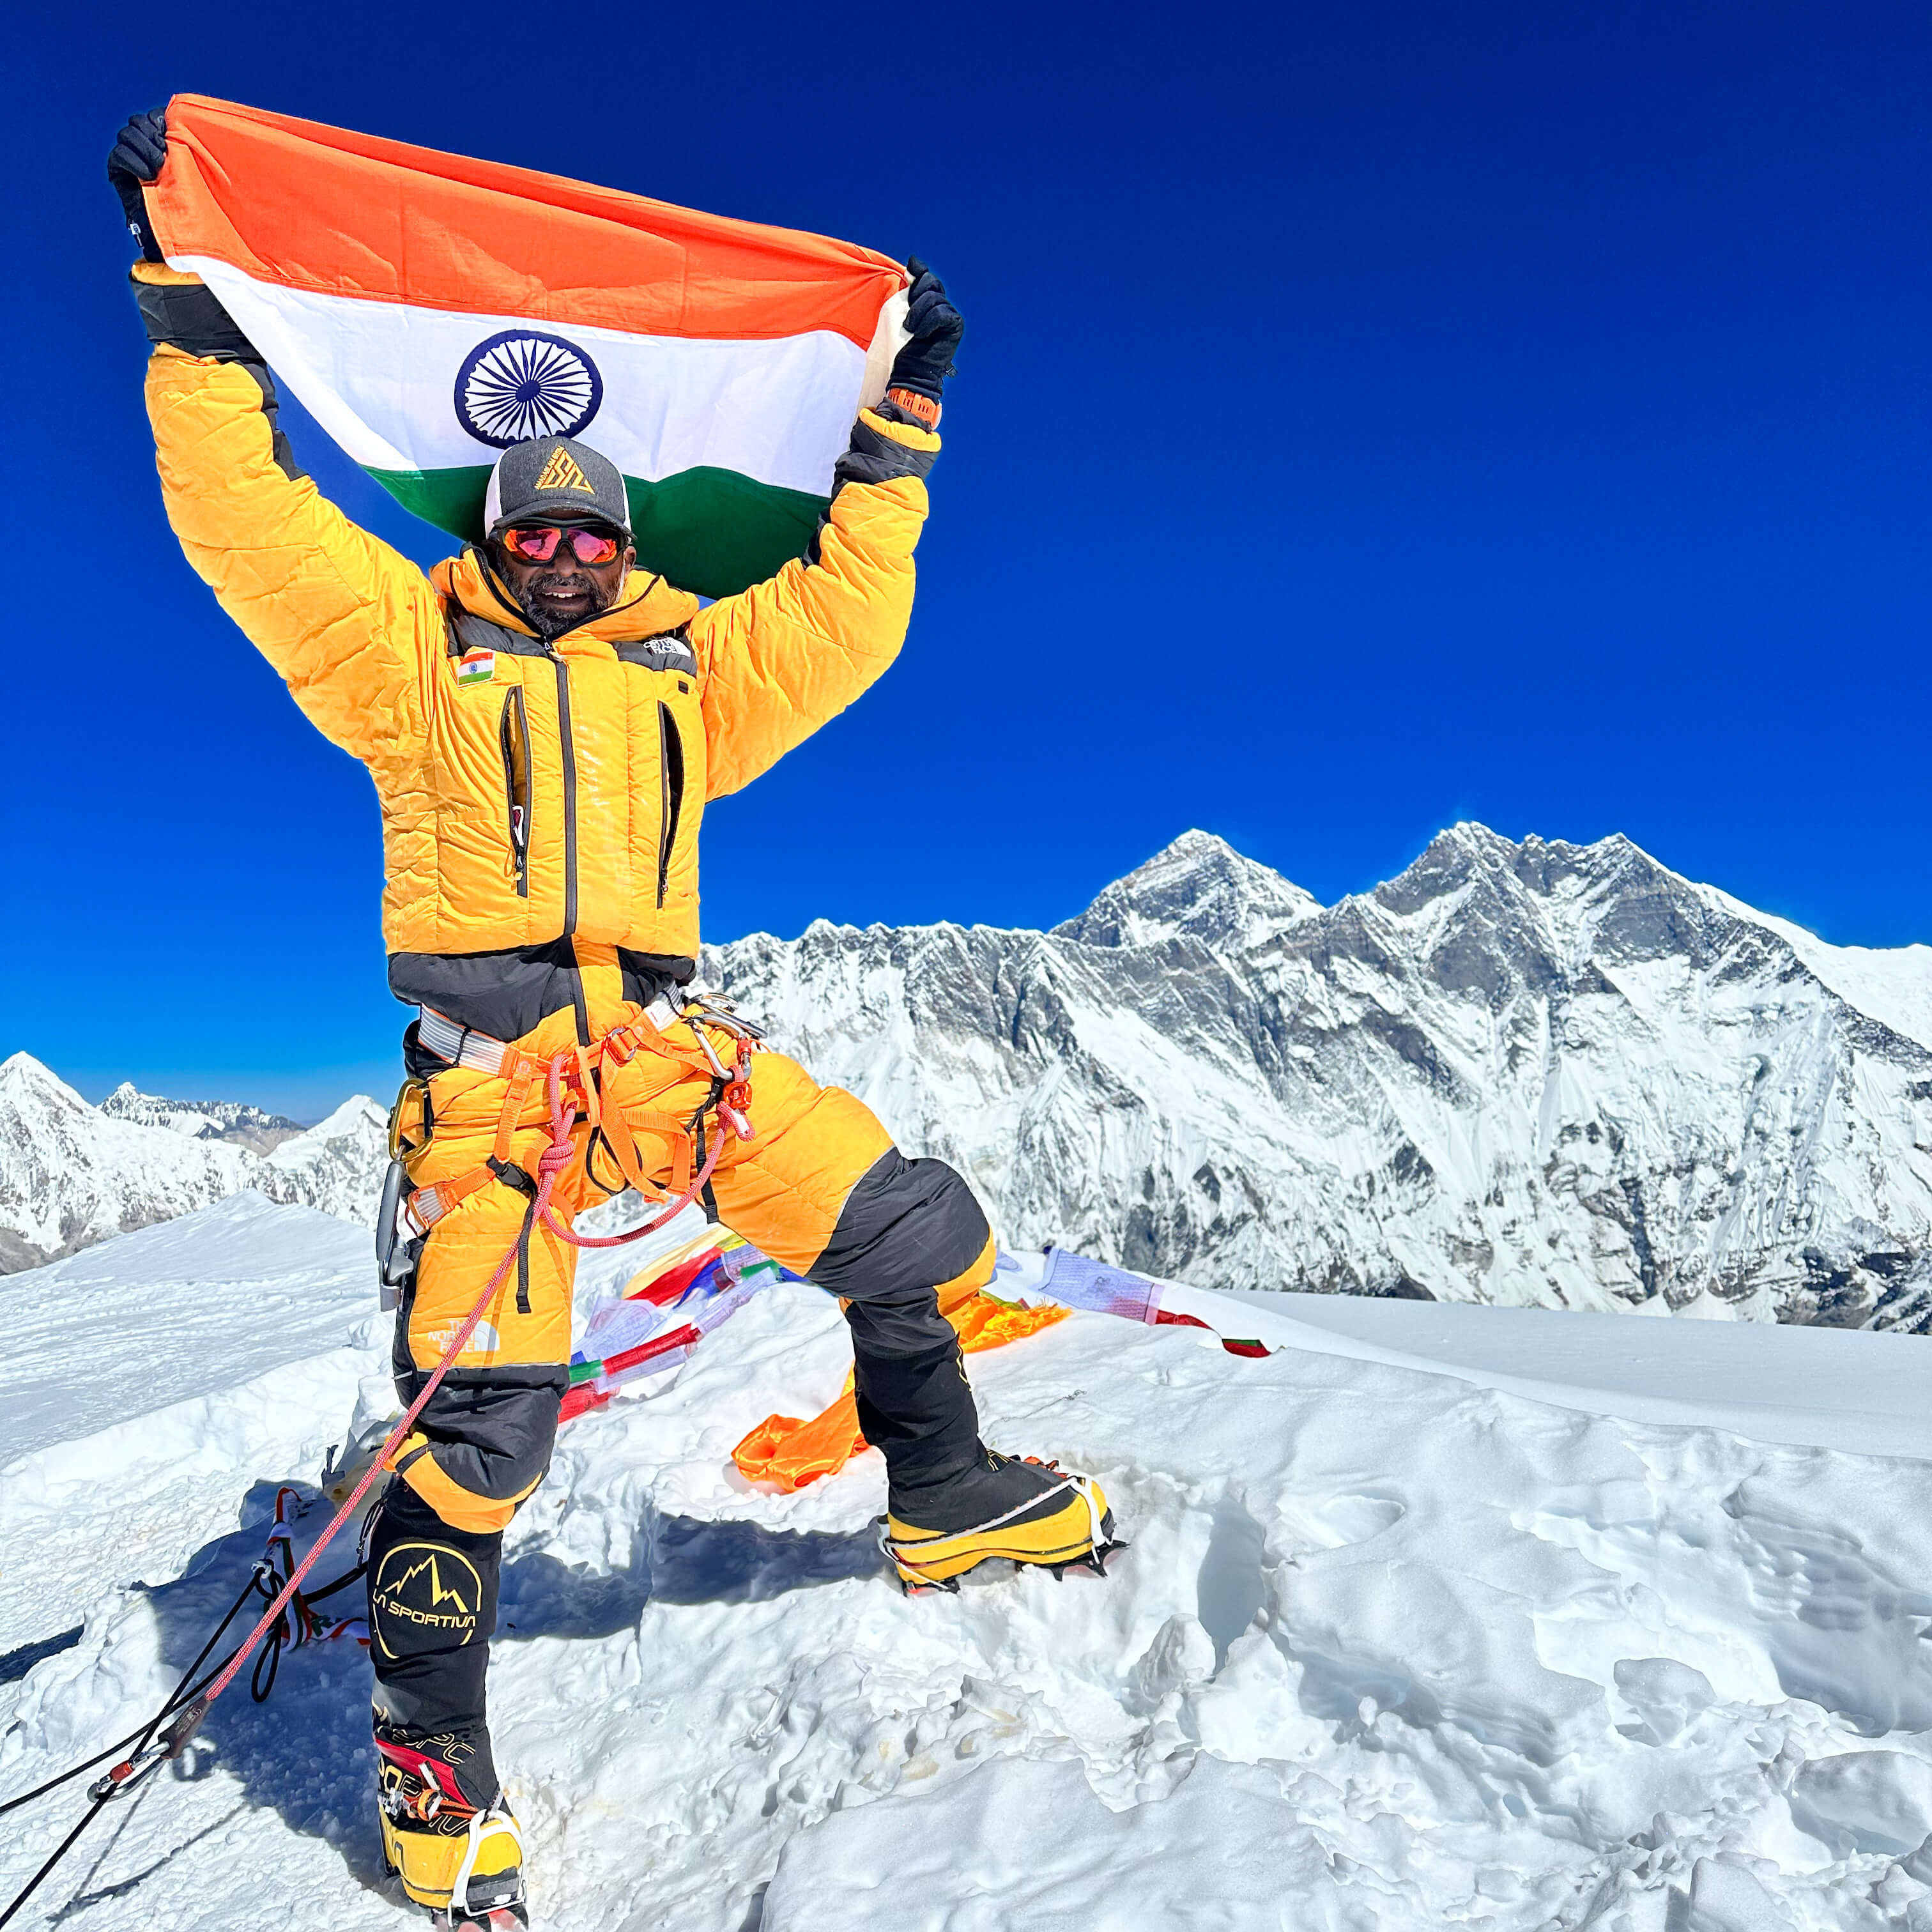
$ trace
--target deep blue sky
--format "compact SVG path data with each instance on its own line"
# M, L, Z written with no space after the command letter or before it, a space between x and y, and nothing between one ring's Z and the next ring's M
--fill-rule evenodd
M401 1012L383 989L374 796L362 771L316 738L180 559L161 516L137 387L144 346L122 279L129 252L101 167L119 121L177 90L198 91L928 256L968 316L908 650L872 695L706 824L708 935L835 920L1054 922L1188 826L1212 829L1328 899L1390 875L1454 818L1580 841L1622 830L1675 867L1848 943L1932 940L1927 764L1932 13L1910 4L1490 5L1458 7L707 8L340 6L221 13L40 10L11 31L6 461L17 505L11 578L14 864L0 973L0 1052L25 1046L94 1093L116 1078L316 1110L388 1078ZM442 548L294 419L300 455L352 514L424 561Z

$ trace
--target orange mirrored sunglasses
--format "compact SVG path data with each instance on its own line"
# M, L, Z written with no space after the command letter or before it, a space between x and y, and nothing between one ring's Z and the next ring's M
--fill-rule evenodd
M590 566L608 565L619 556L621 538L609 530L578 526L567 530L542 527L511 528L502 532L500 540L508 552L521 560L534 562L549 562L556 556L560 542L568 537L570 548L580 563Z

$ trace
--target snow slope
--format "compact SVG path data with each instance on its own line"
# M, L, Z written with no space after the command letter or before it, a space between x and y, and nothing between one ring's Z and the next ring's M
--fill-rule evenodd
M50 1604L79 1612L98 1591L136 1576L174 1576L198 1546L209 1520L231 1520L258 1474L310 1467L342 1433L374 1332L370 1238L336 1218L244 1192L190 1216L118 1238L61 1262L8 1278L13 1346L0 1361L0 1652L46 1630Z
M492 1693L500 1756L526 1828L539 1926L689 1932L1152 1932L1171 1927L1762 1932L1932 1929L1932 1534L1924 1464L1621 1418L1602 1390L1550 1382L1564 1407L1391 1360L1427 1338L1389 1328L1390 1345L1297 1321L1278 1298L1242 1316L1316 1341L1245 1360L1190 1334L1081 1316L973 1364L992 1439L1096 1470L1133 1539L1107 1579L1006 1574L911 1600L880 1577L866 1523L884 1497L877 1456L790 1499L748 1493L727 1474L729 1447L769 1410L808 1414L835 1394L850 1358L835 1307L802 1286L759 1299L670 1380L567 1430L550 1479L512 1530ZM14 1372L56 1373L98 1322L315 1301L307 1363L290 1360L288 1321L264 1318L230 1359L156 1386L148 1413L26 1450L0 1439L0 1654L86 1620L81 1636L0 1686L0 1794L18 1790L140 1721L246 1577L276 1480L309 1478L380 1358L378 1328L317 1225L244 1202L93 1250L88 1288L45 1310ZM335 1646L290 1655L268 1705L224 1700L193 1763L106 1816L20 1924L180 1931L266 1920L369 1929L412 1924L377 1874L364 1658ZM1917 1340L1792 1330L1781 1338L1848 1412L1877 1349L1916 1364ZM1698 1390L1671 1366L1682 1336L1714 1348L1759 1338L1745 1328L1623 1320L1616 1326L1688 1409ZM8 1896L80 1809L66 1796L21 1814L0 1844L0 1897ZM622 1271L608 1256L586 1271L586 1298ZM1465 1355L1496 1312L1466 1310Z
M1236 1291L1225 1298L1252 1305L1258 1339L1423 1370L1565 1407L1631 1420L1720 1426L1762 1441L1932 1460L1932 1411L1925 1401L1929 1362L1922 1337L1908 1348L1882 1333L1757 1324L1678 1322L1659 1334L1654 1322L1617 1316L1346 1296Z

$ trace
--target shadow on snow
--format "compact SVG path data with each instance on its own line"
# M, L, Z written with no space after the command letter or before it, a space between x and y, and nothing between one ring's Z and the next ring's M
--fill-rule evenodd
M252 1702L246 1670L213 1708L190 1750L106 1815L112 1828L56 1916L62 1923L94 1904L130 1894L190 1846L221 1832L253 1807L272 1807L293 1831L324 1840L339 1851L350 1876L365 1889L396 1896L384 1873L373 1805L376 1768L368 1720L372 1676L365 1651L346 1638L284 1653L268 1702ZM497 1641L598 1640L634 1626L649 1604L748 1604L879 1572L880 1560L870 1529L847 1534L780 1532L742 1522L713 1522L646 1512L625 1570L599 1574L536 1551L506 1565L500 1592ZM203 1546L177 1580L151 1590L166 1667L176 1677L187 1669L250 1574L271 1520L278 1484L257 1483L242 1504L241 1528ZM134 1809L178 1806L170 1848L131 1874L116 1872L113 1852ZM243 1802L210 1821L207 1802L173 1788L204 1781L218 1766L240 1781ZM263 1605L251 1595L211 1660L216 1663L251 1627ZM357 1616L364 1610L362 1588L353 1585L322 1606L322 1613ZM331 1547L316 1570L325 1584L352 1565L352 1552ZM311 1500L305 1527L314 1528L321 1505ZM65 1648L66 1634L44 1648Z

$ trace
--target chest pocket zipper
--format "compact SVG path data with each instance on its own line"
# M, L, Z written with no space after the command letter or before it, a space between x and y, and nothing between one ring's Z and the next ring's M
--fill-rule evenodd
M514 860L518 896L528 897L530 796L530 767L527 724L524 692L520 686L513 685L506 691L500 729L505 776L508 830Z
M682 739L670 707L661 701L658 705L661 740L661 828L656 904L661 909L665 903L668 876L680 815L685 779Z

